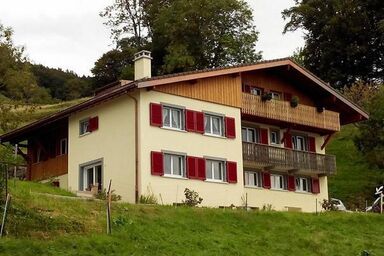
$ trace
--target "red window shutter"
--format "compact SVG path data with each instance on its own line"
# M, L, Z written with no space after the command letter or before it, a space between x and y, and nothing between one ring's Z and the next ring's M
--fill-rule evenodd
M320 192L320 184L319 179L315 178L313 178L311 179L312 183L312 193L317 194L321 193Z
M284 100L287 101L291 101L292 97L292 94L290 93L284 93Z
M94 117L89 119L89 124L88 128L89 132L92 132L97 130L98 128L99 123L98 116Z
M284 133L284 146L285 148L289 148L292 149L293 147L292 142L292 138L291 134L287 133Z
M271 187L271 183L270 174L265 172L263 174L263 188L270 189Z
M288 182L288 190L291 191L295 191L296 189L295 181L295 177L294 176L290 176L290 174L287 178Z
M195 112L196 118L196 132L200 133L204 133L204 113L202 112Z
M226 163L227 175L227 179L228 183L237 183L237 164L238 163L234 162L227 161Z
M205 159L203 158L199 158L197 159L198 173L198 178L202 180L205 180L206 178L206 166Z
M163 156L164 155L160 152L156 152L152 151L151 154L151 174L153 175L162 176L164 173Z
M186 130L190 132L192 132L196 131L196 113L195 111L189 110L187 109L185 113L186 123Z
M161 104L151 103L150 104L150 125L155 126L161 127L162 125L162 108Z
M187 156L187 174L188 178L193 179L198 179L198 158L190 156Z
M269 144L268 139L268 129L259 128L261 129L259 129L260 133L260 143L263 144L267 145Z
M229 138L234 138L236 137L235 124L235 119L231 117L225 117L225 121L226 137Z
M308 137L308 150L311 152L315 152L316 154L316 145L315 138L313 137Z

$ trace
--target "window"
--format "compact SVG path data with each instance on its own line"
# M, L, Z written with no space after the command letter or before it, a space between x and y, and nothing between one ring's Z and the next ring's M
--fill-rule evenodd
M305 177L296 177L295 180L296 187L296 191L307 192L311 192L310 183L310 179Z
M243 127L242 130L242 141L244 142L255 143L259 141L258 136L259 138L257 130L254 128Z
M185 177L185 157L181 155L165 154L164 155L164 174L166 175L182 177Z
M271 188L281 190L287 190L287 180L285 176L283 175L271 174Z
M280 132L277 130L271 130L270 132L271 144L278 145L282 144L280 142Z
M183 109L175 108L173 107L163 106L163 127L173 128L176 129L183 130L184 128L184 113Z
M297 135L293 135L292 138L293 149L303 151L307 151L306 138L303 136Z
M59 154L62 155L68 154L67 153L67 140L68 139L64 138L60 140L60 150Z
M244 181L246 186L257 187L262 187L262 182L261 173L259 172L249 171L245 171L245 179Z
M220 181L226 181L224 163L224 161L210 160L206 160L206 178L207 180Z
M100 162L94 164L85 166L81 168L80 173L80 190L83 191L90 191L94 188L97 188L98 191L102 190L102 165Z
M250 94L258 96L261 96L262 94L262 89L255 87L251 87L250 90Z
M224 135L223 124L223 118L222 116L218 116L207 114L205 114L205 120L204 118L205 126L205 133L208 134L220 136L222 136Z
M90 132L89 125L89 118L85 119L80 121L80 132L79 130L80 135L82 135Z
M278 92L271 91L272 99L275 99L280 100L281 98L281 94Z

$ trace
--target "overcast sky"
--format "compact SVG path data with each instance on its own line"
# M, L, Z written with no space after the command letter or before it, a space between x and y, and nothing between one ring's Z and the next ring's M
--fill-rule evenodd
M14 40L16 44L25 46L27 55L34 62L53 67L72 70L79 74L91 75L90 70L93 66L95 61L105 52L113 47L108 28L102 24L103 20L98 13L114 0L68 0L64 1L54 0L0 0L0 23L7 26L11 26L14 30ZM254 11L254 17L257 28L260 33L256 49L263 51L263 59L270 59L290 56L294 50L304 44L301 32L282 34L284 23L280 11L293 5L294 0L247 0Z

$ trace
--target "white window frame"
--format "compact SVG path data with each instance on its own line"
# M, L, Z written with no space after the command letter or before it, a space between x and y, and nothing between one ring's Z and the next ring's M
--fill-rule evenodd
M261 96L262 94L262 89L257 87L250 86L250 94L257 96ZM254 93L255 92L257 93Z
M300 135L292 135L292 146L294 150L303 151L308 151L307 140L306 136ZM300 149L298 148L299 140L302 140L302 148Z
M280 140L280 132L279 130L271 129L270 130L270 144L273 145L281 145ZM273 134L277 134L274 136L276 137L276 141L273 141L273 136L274 138Z
M165 128L179 130L184 130L185 128L184 119L185 121L185 113L184 109L172 106L167 105L163 105L162 108L162 114L163 118L162 123L163 123L162 127ZM176 112L178 113L180 122L179 125L174 125L172 121L174 117L174 111L178 111ZM169 124L166 124L165 119L165 115L164 111L168 111L169 113Z
M306 177L295 177L295 187L296 191L301 192L307 192L307 193L311 192L311 182L310 178ZM306 189L304 189L304 184L306 184Z
M252 187L261 188L262 186L262 177L261 172L255 171L245 171L244 174L244 185L247 187Z
M281 99L281 93L274 91L269 92L271 93L272 99L279 100Z
M68 147L67 140L68 142L67 138L62 138L64 139L60 139L59 144L59 153L60 155L64 155L68 153ZM63 144L64 146L64 152L63 149Z
M286 191L287 189L287 180L286 176L278 174L272 174L270 175L271 183L271 189L278 190Z
M79 133L80 137L82 135L88 134L90 133L89 128L89 124L90 118L86 118L79 121Z
M227 182L226 171L226 162L222 160L209 159L205 159L206 161L206 179L207 181L220 182ZM215 176L215 163L218 163L219 172L221 177L222 178L216 177ZM210 175L207 174L210 173ZM210 177L210 178L207 177L211 176Z
M80 171L80 179L82 179L82 183L79 186L79 190L82 191L89 191L88 188L91 184L88 184L88 174L87 170L92 169L93 181L92 185L96 185L97 182L95 181L97 180L96 175L96 167L100 167L101 170L100 173L101 184L98 185L101 187L101 191L103 188L103 167L102 162L97 162L95 163L81 166Z
M222 137L224 136L224 117L220 115L216 115L208 113L204 113L204 134L207 135ZM217 134L213 132L213 120L214 118L218 118L219 120L219 130L220 134ZM207 124L209 121L209 125L210 129L207 129Z
M186 176L186 159L185 155L179 154L168 153L164 153L163 163L164 169L164 176L172 177L185 178ZM181 159L180 165L180 169L181 175L177 174L175 174L174 165L175 158ZM170 170L167 170L166 159L169 155L170 159ZM169 173L166 172L170 171L169 172Z
M258 143L259 141L259 133L258 129L250 127L242 127L242 140L243 142L254 143ZM252 131L254 132L254 141L250 141L249 138L249 133L247 132ZM246 138L243 137L243 130L247 131L246 132Z

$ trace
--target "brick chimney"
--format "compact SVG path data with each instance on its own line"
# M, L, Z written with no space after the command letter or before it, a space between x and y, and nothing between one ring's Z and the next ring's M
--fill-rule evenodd
M150 51L142 50L134 55L134 80L144 79L145 78L151 78L151 59L152 61L151 53Z

